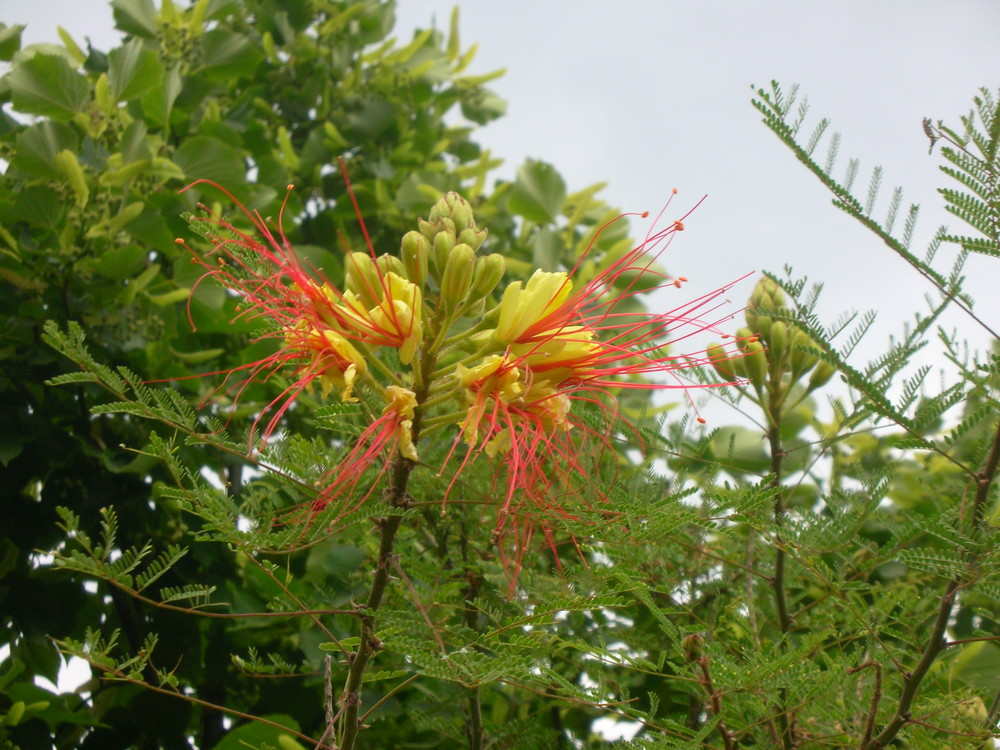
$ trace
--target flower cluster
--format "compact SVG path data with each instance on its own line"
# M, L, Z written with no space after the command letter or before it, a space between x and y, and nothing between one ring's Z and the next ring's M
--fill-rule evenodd
M417 463L419 442L439 433L452 442L448 459L459 453L460 461L444 497L449 497L462 470L483 455L500 469L497 533L513 528L530 537L533 519L572 515L572 503L588 480L589 459L609 446L610 429L600 433L574 416L575 402L598 404L610 421L616 416L614 389L688 387L677 371L705 363L707 358L672 355L666 347L715 324L702 319L713 311L724 288L666 312L638 312L627 302L640 291L639 279L652 276L656 286L680 286L685 279L666 276L654 263L684 224L679 220L652 232L637 246L596 271L581 272L581 263L568 271L536 271L528 278L508 282L497 300L492 294L506 274L503 256L481 252L487 232L477 226L470 204L450 192L402 240L398 254L376 254L373 248L345 254L345 278L341 287L302 265L281 230L276 236L257 213L242 209L254 228L253 237L218 219L211 220L212 251L196 258L207 273L243 298L241 315L269 319L279 349L267 359L246 366L252 376L290 366L292 381L258 418L260 438L266 443L295 399L315 382L322 397L357 401L378 414L330 476L315 508L334 506L343 514L356 507L372 492L362 482L370 466L385 466L394 454Z

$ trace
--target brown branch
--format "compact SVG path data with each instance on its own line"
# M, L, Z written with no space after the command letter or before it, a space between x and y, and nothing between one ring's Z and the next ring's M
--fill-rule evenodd
M116 681L134 685L150 690L154 692L172 697L235 717L252 721L276 728L310 744L317 750L338 750L338 748L320 743L316 743L314 739L292 728L266 718L190 696L173 689L169 689L149 683L143 680L138 680L128 677L126 673L84 657L89 664L109 675Z
M785 454L782 444L780 431L782 410L782 402L780 361L771 363L768 386L768 404L762 404L766 410L769 426L767 432L771 461L770 465L771 485L776 491L774 499L773 513L775 525L775 566L772 585L778 617L778 622L782 637L779 646L782 650L787 649L787 638L792 628L785 585L786 552L782 537L786 512L782 482L783 461ZM784 750L794 750L794 720L787 711L788 689L782 686L779 693L776 717L781 745Z
M910 710L924 678L939 655L949 645L944 636L953 611L958 592L963 584L962 578L957 576L948 582L943 593L930 635L919 660L910 674L904 673L903 687L893 716L880 733L871 741L860 745L860 750L878 750L886 747L906 724L911 722ZM972 537L977 537L982 528L984 511L1000 462L1000 420L998 420L991 447L981 469L975 473L976 492L971 515ZM968 551L964 557L968 560L972 554Z
M348 677L340 700L343 710L341 718L342 733L340 750L353 750L361 725L359 714L361 703L361 689L364 672L371 657L383 647L376 635L376 613L380 606L388 584L395 540L402 521L402 515L395 514L379 520L380 544L373 582L363 609L359 614L361 629L358 650L349 657ZM389 491L389 505L400 510L406 507L405 489L413 463L397 453L393 460L392 475Z
M736 747L733 736L726 727L722 719L722 713L721 692L714 688L711 680L708 657L703 656L698 659L697 663L701 673L701 677L699 681L708 697L712 712L717 719L716 728L724 744L725 750L735 750Z
M874 728L882 692L882 671L881 664L873 660L871 660L847 670L847 674L853 674L869 667L873 668L875 672L875 681L866 721L864 734L862 740L862 748L871 740Z

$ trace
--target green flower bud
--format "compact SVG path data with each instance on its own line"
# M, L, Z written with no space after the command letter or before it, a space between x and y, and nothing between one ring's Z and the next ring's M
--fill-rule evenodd
M730 359L730 364L736 376L740 378L747 378L747 372L743 356L736 356Z
M424 236L429 242L432 242L437 232L437 225L423 219L418 219L418 227L420 234Z
M406 278L418 286L423 286L426 280L428 271L428 262L431 246L429 240L418 231L410 231L405 234L402 240L400 253L405 271Z
M376 259L377 266L383 277L390 272L394 273L402 278L406 278L406 272L403 262L396 256L388 254L383 254Z
M763 315L757 316L757 326L756 331L760 337L767 341L769 340L771 328L774 320L769 316Z
M449 217L441 217L436 221L438 233L445 231L457 237L458 229L454 221Z
M709 361L720 376L725 380L730 381L735 379L735 372L732 366L733 361L720 343L714 342L707 347L706 352Z
M783 309L786 305L786 301L784 293L780 286L771 281L768 293L771 299L774 309Z
M772 362L780 362L784 357L787 351L788 339L788 329L787 325L784 321L776 320L771 323L768 340L770 358Z
M746 324L751 330L758 330L758 315L748 306L744 312Z
M742 328L738 329L735 335L737 345L741 351L746 352L749 344L758 340L754 331L747 327Z
M475 229L475 222L472 207L466 200L456 193L452 192L447 195L452 204L451 218L455 225L456 231L460 233L465 230L470 228Z
M684 637L681 644L685 660L690 663L694 663L700 659L703 653L704 639L700 634L693 633Z
M475 254L469 245L462 243L454 246L449 254L441 280L441 299L450 310L454 310L467 297L472 283Z
M470 302L463 312L463 316L474 318L481 318L485 311L486 299L479 299L478 301Z
M767 374L767 360L765 350L763 344L758 341L753 341L748 343L745 349L746 354L742 359L748 378L753 386L758 389L763 389Z
M432 261L439 280L446 266L449 255L456 244L456 234L446 231L442 231L437 233L433 239Z
M503 256L499 254L490 254L478 258L474 266L471 294L472 299L484 298L491 293L502 278L505 272L506 262Z
M461 230L458 236L458 241L470 245L474 251L478 251L487 237L488 232L486 229L478 230L474 226Z
M436 223L446 219L452 222L452 227L457 232L474 225L473 211L470 204L463 198L455 192L449 192L437 201L431 209L428 219L431 223Z
M793 377L796 379L810 370L817 363L817 357L803 347L815 347L814 343L810 336L797 326L793 331L791 338L791 346L789 354L789 359Z
M348 290L359 296L365 305L370 308L376 307L382 299L382 283L376 264L366 252L353 252L348 255L347 271L345 281L345 285Z
M837 371L836 367L832 364L824 360L820 360L816 366L808 381L807 390L811 391L824 385L830 380Z
M784 294L780 286L773 280L765 277L758 281L751 295L751 302L754 306L761 307L765 307L769 309L776 309L784 306L785 301ZM762 299L765 294L768 298L767 303Z

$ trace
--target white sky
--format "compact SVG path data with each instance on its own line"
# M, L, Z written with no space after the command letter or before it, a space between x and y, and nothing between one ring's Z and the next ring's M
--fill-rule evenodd
M508 115L479 132L478 140L507 161L500 174L509 178L525 157L542 158L558 167L572 190L607 180L606 200L629 211L658 210L675 186L681 208L709 195L672 247L666 262L673 273L690 277L689 292L710 290L752 270L779 271L785 263L826 286L822 311L829 322L846 310L875 308L883 312L868 351L876 352L929 291L929 286L865 230L830 205L827 193L762 124L749 102L752 85L800 83L812 106L812 122L827 115L844 137L839 168L852 156L863 160L857 186L864 191L871 166L885 166L884 200L897 183L905 188L904 200L924 206L913 248L920 254L940 223L960 224L942 212L935 188L944 183L920 125L925 115L956 125L980 86L997 87L1000 68L1000 2L992 0L769 0L757 2L693 0L468 0L461 4L462 43L480 45L471 73L507 68L507 75L490 85L509 102ZM107 50L114 42L110 10L105 0L0 0L0 21L27 24L25 42L56 40L55 23ZM453 0L399 0L397 33L403 40L433 20L446 30ZM986 278L986 259L978 259L968 270L983 316L1000 326L1000 297ZM951 319L982 345L987 339L959 317ZM750 281L731 295L740 305L753 285Z

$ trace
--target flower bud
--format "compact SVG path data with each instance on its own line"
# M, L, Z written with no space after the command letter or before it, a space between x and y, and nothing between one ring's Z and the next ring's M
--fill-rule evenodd
M424 236L429 242L433 241L437 231L436 225L423 219L418 219L418 227L420 234Z
M506 262L503 256L499 254L490 254L478 258L474 267L471 292L471 298L476 299L484 298L492 292L505 273Z
M377 306L381 300L382 294L382 283L376 264L368 254L363 252L353 252L348 255L348 261L345 285L348 290L359 296L365 305L370 308Z
M405 271L405 277L418 286L422 287L426 280L428 269L428 259L431 247L429 240L418 231L410 231L405 234L402 240L400 253Z
M753 341L748 343L744 351L746 353L742 360L747 373L747 376L753 386L758 389L763 388L767 373L767 360L763 344L758 341Z
M700 634L692 633L683 638L681 644L685 660L690 663L693 663L700 659L703 653L704 639Z
M452 250L456 244L456 236L453 232L441 231L434 236L433 241L432 260L439 279L443 273Z
M468 295L472 281L475 258L474 252L469 245L462 243L454 246L449 254L441 280L441 299L449 310L454 310Z
M376 259L377 266L383 278L390 272L394 273L402 278L406 278L406 274L403 262L396 256L388 254L383 254Z
M747 346L752 342L757 341L757 336L749 327L744 327L739 329L738 329L735 335L737 345L742 352L747 352Z
M759 315L757 318L757 322L756 333L767 342L770 337L770 333L773 320L770 316L764 315Z
M824 360L820 360L816 366L808 381L807 390L811 391L824 385L830 380L837 371L836 367L832 364Z
M486 299L480 299L474 302L470 300L463 312L464 317L478 318L482 318L486 308Z
M784 294L780 286L771 279L766 277L758 281L751 295L750 301L752 306L757 307L762 307L773 310L784 307L785 301Z
M735 372L732 367L732 361L721 344L714 342L707 347L706 352L709 361L717 372L724 380L731 381L735 379Z
M474 225L460 231L458 237L458 241L470 245L474 251L478 251L487 237L488 231L485 229L478 231Z
M789 357L793 378L797 378L810 370L817 362L816 356L804 347L815 347L811 337L804 331L796 326L791 337L791 345Z
M776 320L771 323L768 340L770 359L774 362L780 362L784 357L787 351L788 339L788 328L786 323L780 320Z
M475 222L472 207L466 200L456 193L452 192L447 195L452 201L451 219L454 221L456 230L459 233L469 228L475 228Z
M437 201L431 209L428 220L433 223L438 222L443 219L447 219L452 222L456 233L464 229L474 225L473 211L470 204L456 192L449 192Z

